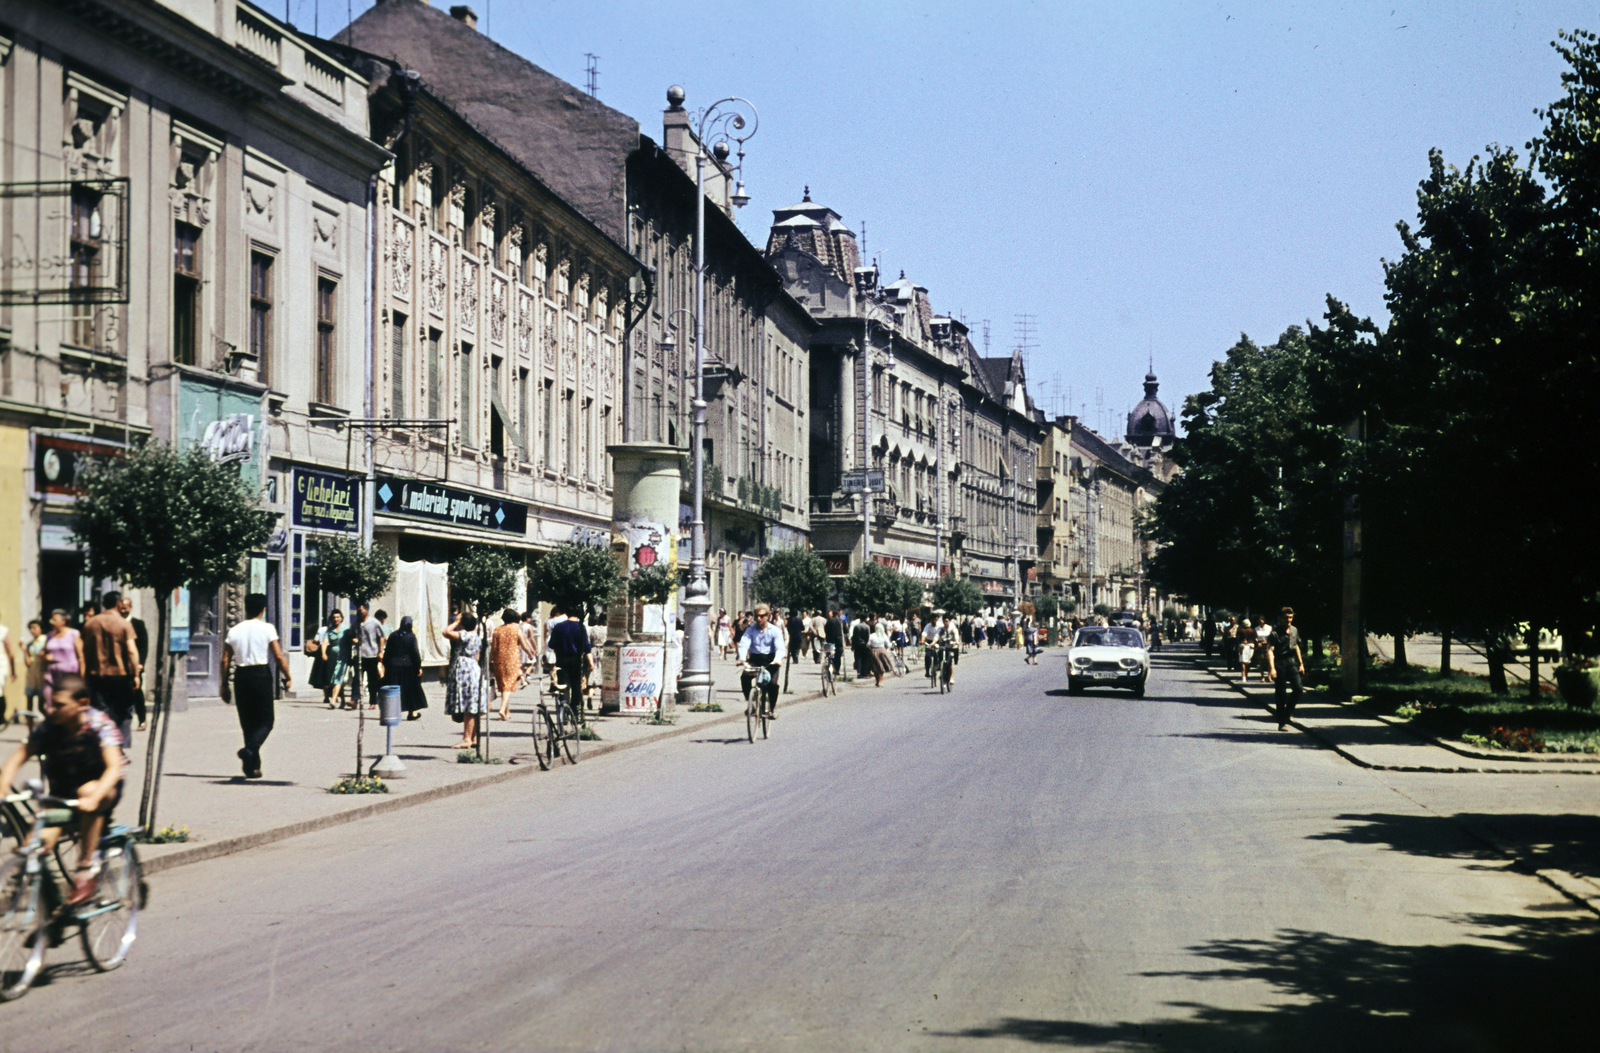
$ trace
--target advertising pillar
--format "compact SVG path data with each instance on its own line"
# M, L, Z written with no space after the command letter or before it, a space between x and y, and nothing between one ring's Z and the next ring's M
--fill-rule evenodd
M611 550L625 578L663 565L675 580L677 571L681 449L655 443L625 443L606 447L613 464L613 511ZM677 678L682 666L681 640L677 634L678 596L675 588L664 604L635 604L621 590L608 609L607 640L602 657L602 710L644 715L654 713L659 700L663 713L671 710L675 700Z

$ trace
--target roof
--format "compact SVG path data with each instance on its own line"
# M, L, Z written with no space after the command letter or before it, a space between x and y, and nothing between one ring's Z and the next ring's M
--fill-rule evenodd
M639 123L505 48L463 22L421 0L381 0L334 37L336 41L389 59L418 73L432 92L493 140L599 228L619 242L626 242L626 160L640 145Z

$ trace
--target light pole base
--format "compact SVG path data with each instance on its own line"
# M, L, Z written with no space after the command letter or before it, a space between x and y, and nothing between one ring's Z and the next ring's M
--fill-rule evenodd
M392 754L387 754L374 763L369 771L370 775L388 780L405 778L406 767L398 757Z

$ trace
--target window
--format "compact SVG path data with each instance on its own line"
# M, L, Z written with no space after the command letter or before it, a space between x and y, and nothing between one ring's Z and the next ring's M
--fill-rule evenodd
M333 405L335 401L334 367L336 332L336 303L337 281L327 277L319 277L317 281L316 300L315 386L312 400L327 405Z
M85 186L75 185L71 192L70 253L70 285L72 292L71 324L71 343L81 347L97 347L94 321L96 309L88 300L88 292L100 286L102 237L101 194Z
M576 470L576 459L578 448L578 423L576 409L575 393L570 389L566 389L563 396L566 431L566 447L563 462L563 469L566 475L573 476Z
M406 408L405 387L405 361L407 316L398 312L391 312L391 372L392 388L391 415L395 417L404 417Z
M530 379L529 370L522 368L519 372L518 387L518 426L523 432L523 436L526 447L525 453L530 460L535 456L535 450L530 418L530 395L529 391Z
M442 364L441 331L430 328L428 332L427 363L427 412L430 419L439 420L443 416L442 393L442 383L443 373Z
M584 399L581 416L582 430L582 441L580 449L580 461L585 479L592 479L594 475L594 399Z
M180 222L175 224L174 245L174 291L172 333L172 352L174 361L188 365L197 365L198 349L200 276L198 241L200 229Z
M270 352L273 303L272 270L273 256L260 252L252 252L250 259L249 288L249 352L256 359L258 380L271 384Z
M461 384L458 423L461 445L470 447L475 445L475 432L472 408L473 384L473 368L472 345L464 342L460 346L460 378Z
M556 452L555 401L553 381L547 378L543 383L543 433L544 451L543 460L547 469L553 470L556 463Z

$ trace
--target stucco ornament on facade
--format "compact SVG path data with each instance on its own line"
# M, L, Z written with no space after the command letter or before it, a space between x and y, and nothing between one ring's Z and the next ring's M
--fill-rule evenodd
M491 278L489 315L490 329L490 340L497 344L504 344L507 318L507 281L499 277Z
M428 249L427 272L425 279L427 294L427 307L430 312L439 317L443 318L448 291L448 243L430 234L428 240Z
M398 300L409 302L411 296L413 257L412 229L408 223L397 216L393 220L393 229L389 253L392 271L392 282L394 294Z

